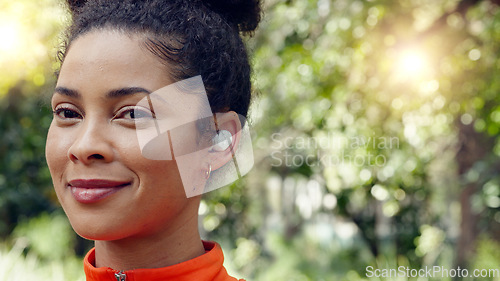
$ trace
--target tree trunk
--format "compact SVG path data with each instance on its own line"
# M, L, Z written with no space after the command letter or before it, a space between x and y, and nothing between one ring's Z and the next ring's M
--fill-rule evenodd
M478 181L466 183L462 190L460 195L461 215L460 236L457 245L457 257L456 262L458 266L465 267L474 252L475 247L475 243L479 233L477 225L479 214L475 214L471 207L471 200L473 196L481 187ZM456 155L458 166L458 171L459 177L465 180L465 176L473 166L477 162L483 159L492 151L494 144L494 139L487 135L476 132L472 124L466 125L457 120L459 148Z

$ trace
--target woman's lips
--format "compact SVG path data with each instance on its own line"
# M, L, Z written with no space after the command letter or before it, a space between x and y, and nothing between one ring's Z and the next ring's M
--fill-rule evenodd
M129 185L131 182L123 181L115 181L99 179L77 179L69 182L69 187L74 198L79 202L88 204L97 202L115 193L120 190L124 187Z

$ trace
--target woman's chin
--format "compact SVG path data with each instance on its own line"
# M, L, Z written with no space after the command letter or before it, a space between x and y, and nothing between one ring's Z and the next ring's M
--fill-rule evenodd
M88 229L83 231L79 231L75 230L76 233L81 237L88 240L99 241L109 241L118 240L123 237L121 237L117 235L113 235L110 233L104 233L100 231L89 231Z
M109 227L104 227L96 225L92 225L84 222L72 222L70 221L74 231L81 237L85 239L92 240L107 240L105 241L118 240L124 238L124 234L123 231L118 232L117 229L111 226Z

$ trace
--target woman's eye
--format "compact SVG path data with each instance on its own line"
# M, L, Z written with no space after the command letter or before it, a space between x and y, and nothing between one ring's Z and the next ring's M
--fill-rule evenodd
M53 112L55 115L63 119L70 119L77 118L81 118L81 116L79 113L72 109L66 108L58 108L53 111Z
M118 117L128 119L135 119L148 118L152 118L152 114L149 112L148 111L136 108L132 108L131 109L127 109L127 110L122 112Z

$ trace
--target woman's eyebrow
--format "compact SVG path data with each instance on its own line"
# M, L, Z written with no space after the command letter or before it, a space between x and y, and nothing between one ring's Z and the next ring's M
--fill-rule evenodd
M125 96L138 93L144 93L148 94L152 93L148 90L140 87L126 87L128 88L123 88L110 91L107 95L108 98L116 98Z
M57 93L70 97L76 98L80 98L81 96L78 92L78 91L70 89L63 87L56 87L54 91L56 93Z
M116 98L134 94L139 93L144 93L148 94L152 93L148 90L141 87L126 87L128 88L124 88L112 90L107 93L106 97L111 98ZM67 96L75 98L80 98L81 94L76 90L69 89L64 87L56 87L54 91L57 93Z

